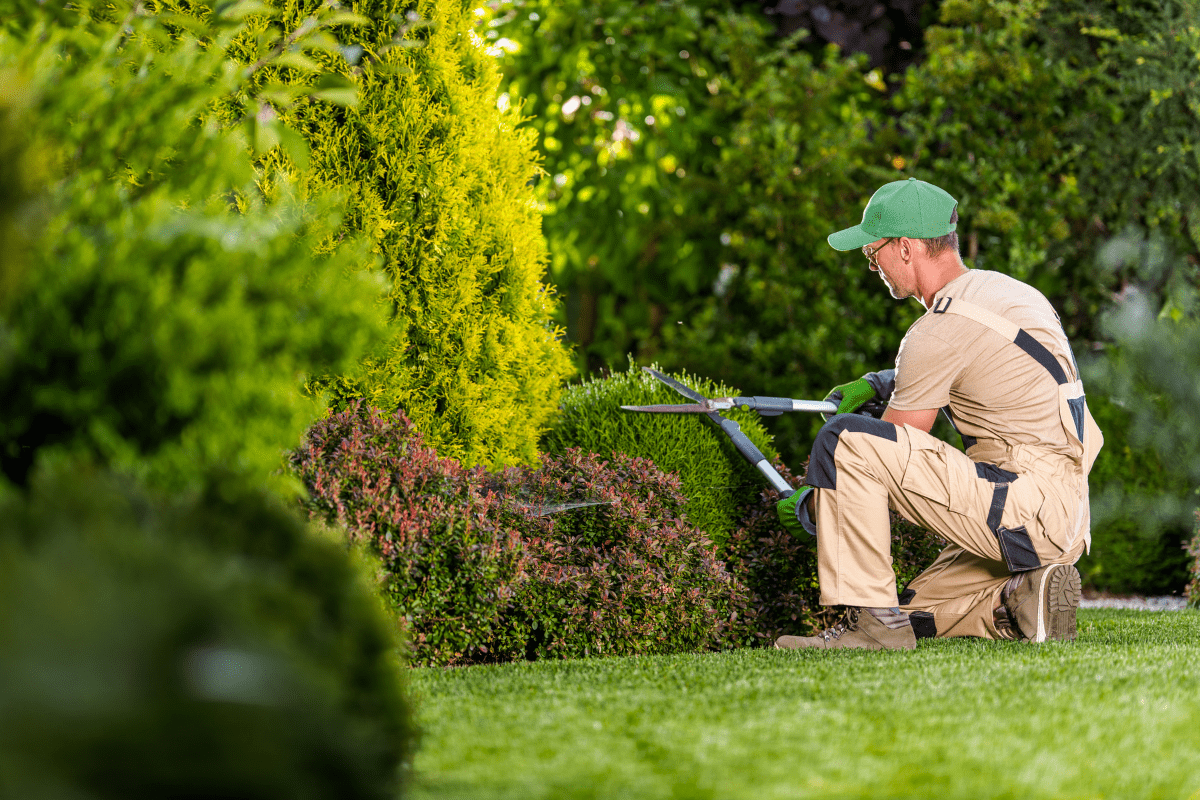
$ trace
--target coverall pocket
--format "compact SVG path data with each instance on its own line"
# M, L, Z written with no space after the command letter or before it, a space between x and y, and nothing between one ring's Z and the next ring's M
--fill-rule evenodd
M969 514L972 508L974 472L973 465L968 457L933 437L910 432L910 453L901 482L902 488L942 505L954 513Z

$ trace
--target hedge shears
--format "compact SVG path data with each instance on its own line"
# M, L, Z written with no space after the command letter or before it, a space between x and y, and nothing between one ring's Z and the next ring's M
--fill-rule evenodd
M741 397L707 398L677 381L649 367L643 367L644 371L682 395L694 401L692 404L636 406L620 406L625 410L643 412L666 413L703 413L729 437L741 455L762 473L783 498L791 496L795 491L773 467L763 454L742 431L738 423L721 415L720 411L736 408L747 408L756 410L761 416L776 416L786 412L801 411L834 414L837 410L837 404L826 401L814 401L772 397Z

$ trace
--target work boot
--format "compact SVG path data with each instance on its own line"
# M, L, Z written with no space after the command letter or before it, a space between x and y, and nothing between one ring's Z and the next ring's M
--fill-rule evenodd
M1073 565L1054 564L1031 571L1014 574L1002 590L1001 601L1017 639L1032 642L1055 640L1069 641L1077 638L1076 614L1081 594L1081 577Z
M775 649L800 649L807 648L830 649L915 649L916 638L907 613L903 612L898 608L869 608L847 607L845 616L832 627L813 637L781 636L775 643Z

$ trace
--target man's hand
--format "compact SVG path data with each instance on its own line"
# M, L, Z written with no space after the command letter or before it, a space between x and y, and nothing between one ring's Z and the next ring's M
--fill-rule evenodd
M786 530L794 536L799 537L803 535L816 535L816 528L809 512L808 498L812 495L813 487L807 487L795 492L787 498L777 503L777 512L781 522Z
M824 400L838 403L837 414L858 412L880 419L894 389L895 383L895 369L869 373L855 381L835 387Z

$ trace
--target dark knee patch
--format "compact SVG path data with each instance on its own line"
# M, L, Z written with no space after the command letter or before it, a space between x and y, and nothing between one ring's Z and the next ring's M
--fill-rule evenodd
M811 454L805 484L819 488L836 489L836 468L834 462L834 453L838 444L840 435L845 431L866 433L895 442L898 441L896 426L891 423L857 414L840 414L833 417L823 426L814 443Z
M903 606L909 605L915 597L915 590L906 587L905 590L899 594L898 600L900 605Z
M937 633L934 615L930 612L922 611L909 612L909 617L916 639L935 638Z

